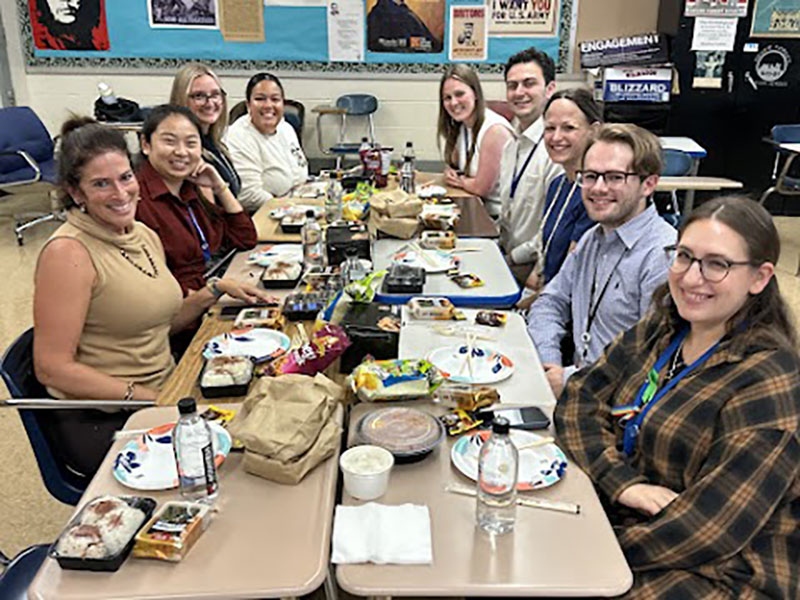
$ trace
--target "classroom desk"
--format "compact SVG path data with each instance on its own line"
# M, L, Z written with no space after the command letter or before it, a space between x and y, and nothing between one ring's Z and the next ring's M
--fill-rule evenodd
M462 239L458 240L455 252L461 259L460 273L473 273L485 281L483 286L463 289L452 281L446 273L428 274L421 294L389 293L379 290L375 300L389 304L405 304L412 296L441 296L446 297L457 306L512 307L519 298L520 291L496 243L491 240L478 238ZM382 239L375 242L373 252L373 262L375 270L388 269L391 263L391 257L409 242L402 240ZM477 251L458 253L458 247L477 249Z
M659 139L663 148L668 149L680 150L690 155L692 159L692 167L688 176L695 177L698 173L700 160L707 155L706 149L690 137L682 136L661 136ZM687 188L683 209L683 213L686 217L691 213L694 203L695 190L700 188Z
M335 455L316 467L297 485L281 485L247 473L243 469L243 454L232 452L219 469L220 493L217 503L219 513L184 559L177 563L129 557L117 573L102 573L62 570L54 559L47 558L28 591L30 600L90 600L113 599L140 600L201 598L243 598L294 597L309 593L318 588L327 578L332 517L338 473L338 448ZM114 479L111 470L116 455L129 440L115 441L83 497L82 503L102 494L126 495L137 494L155 498L159 502L180 498L177 491L141 492L124 487ZM152 427L177 419L177 409L173 407L156 407L142 410L131 416L125 428L135 429Z
M661 176L656 187L656 191L662 192L677 191L693 191L697 190L706 191L714 191L740 189L744 186L738 181L721 177L691 176Z
M796 154L800 154L800 143L781 143L777 145L782 149L782 150Z

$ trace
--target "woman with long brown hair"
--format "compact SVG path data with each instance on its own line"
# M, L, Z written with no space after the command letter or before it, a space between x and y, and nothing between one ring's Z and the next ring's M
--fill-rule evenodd
M446 164L444 175L446 185L462 189L483 198L489 213L493 216L500 215L500 191L499 187L500 161L504 146L513 139L513 130L509 122L503 117L486 107L478 75L471 67L462 64L448 66L442 77L439 90L440 106L438 121L438 133L440 146L444 143L443 157Z
M666 248L671 261L667 283L655 293L651 313L610 345L599 360L571 377L555 411L555 423L560 441L576 463L588 473L599 490L635 578L629 598L686 598L799 597L800 570L795 549L800 547L800 371L796 335L773 273L780 253L779 237L769 214L754 201L737 196L712 199L696 209L682 226L677 245Z

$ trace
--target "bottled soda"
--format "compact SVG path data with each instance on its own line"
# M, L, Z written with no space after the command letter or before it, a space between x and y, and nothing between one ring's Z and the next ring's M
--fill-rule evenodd
M324 254L323 239L321 227L317 222L315 217L315 213L313 209L306 210L306 220L301 230L301 237L302 241L304 265L307 272L324 268Z
M362 137L361 142L358 153L362 166L362 175L367 176L369 171L367 162L367 154L370 150L371 146L367 137Z
M403 153L403 162L400 173L401 189L409 194L415 193L415 156L412 141L406 142L406 147Z
M218 492L218 485L212 440L212 433L208 424L197 412L195 398L188 397L180 400L178 406L180 416L173 431L173 447L178 475L180 493L186 500L210 500L215 498Z
M516 488L518 473L518 452L509 435L509 421L501 416L493 421L491 435L481 448L479 456L476 518L478 526L486 532L499 534L511 532L514 528L516 509Z

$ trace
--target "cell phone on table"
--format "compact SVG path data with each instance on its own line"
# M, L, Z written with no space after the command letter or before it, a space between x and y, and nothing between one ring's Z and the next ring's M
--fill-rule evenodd
M500 408L492 410L478 412L478 418L484 421L485 425L490 425L494 418L501 417L508 419L511 427L514 428L528 430L538 430L550 428L550 420L539 407L525 407L523 408L510 408L506 409Z

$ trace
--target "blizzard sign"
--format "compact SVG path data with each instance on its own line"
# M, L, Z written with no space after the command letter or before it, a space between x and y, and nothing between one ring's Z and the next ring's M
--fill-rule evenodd
M603 100L607 102L669 102L670 97L672 73L670 68L609 68L605 70Z
M581 68L589 68L607 66L642 64L654 64L667 62L668 58L666 39L662 34L653 33L582 42L579 45Z

